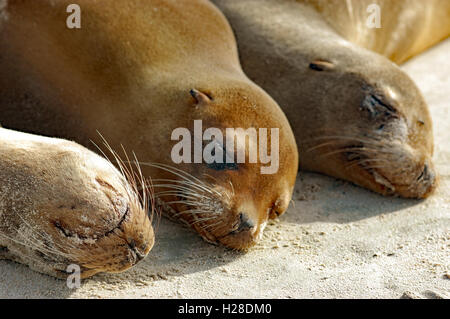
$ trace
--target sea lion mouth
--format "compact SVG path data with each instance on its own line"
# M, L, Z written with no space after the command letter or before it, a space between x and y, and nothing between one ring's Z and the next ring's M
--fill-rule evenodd
M97 272L116 272L125 270L135 265L144 259L151 248L152 243L146 242L139 247L138 242L134 238L128 238L125 224L132 219L132 213L133 209L127 204L125 211L119 221L113 226L100 235L87 236L76 231L67 228L62 221L53 221L51 224L57 229L58 233L74 243L68 245L70 250L66 253L70 255L71 249L74 258L68 258L67 263L80 265L81 270L81 274L83 278L83 272L90 275ZM119 246L127 250L121 250L120 254L116 254L116 257L123 254L123 260L113 263L111 269L103 269L103 267L88 265L90 263L96 264L95 259L95 254L91 257L86 253L86 249L80 249L84 245L92 246L94 250L100 249L101 250L110 249L101 241L112 237L110 236L115 236L122 242ZM67 272L56 269L54 269L62 274Z
M143 253L137 248L136 243L134 240L129 241L131 242L127 242L130 250L134 256L135 258L134 257L135 262L132 264L135 265L141 261L145 258L147 254L145 253Z
M393 194L396 189L394 185L390 182L388 178L381 173L376 166L372 165L373 162L376 162L376 159L374 159L364 153L359 151L360 150L365 148L365 145L362 143L357 145L351 145L347 146L348 151L345 154L347 161L351 163L346 168L349 169L355 165L371 175L375 183L385 188L389 194ZM354 151L351 150L354 149Z
M173 201L167 201L159 200L158 202L169 218L182 221L188 226L192 228L207 242L214 245L223 244L231 249L242 250L252 246L255 242L255 238L254 233L257 226L251 221L242 212L235 216L228 207L227 199L229 199L226 195L222 194L222 198L212 198L194 203L184 200L182 196Z
M363 170L372 176L373 182L383 189L386 195L399 195L411 198L421 198L425 197L435 189L436 176L434 172L427 163L423 163L423 168L415 178L409 178L412 182L403 184L397 183L391 180L382 169L387 167L384 165L379 166L371 164L378 160L360 152L352 152L350 151L346 153L348 161L355 163L347 167L349 167L356 165ZM352 146L356 149L360 149L365 146Z

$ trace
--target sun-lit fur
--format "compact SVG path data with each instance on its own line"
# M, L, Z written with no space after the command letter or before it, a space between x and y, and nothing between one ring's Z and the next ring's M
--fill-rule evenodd
M438 42L450 36L450 1L446 0L341 0L334 1L324 0L295 0L300 3L310 4L315 7L329 24L341 35L350 42L380 54L397 63L401 63L422 52ZM369 28L366 23L373 21L374 4L380 7L380 28Z
M81 277L85 278L100 272L121 272L131 267L147 255L153 245L154 239L153 229L148 213L152 216L154 204L151 191L141 174L138 166L124 165L113 152L121 173L110 162L79 145L73 142L23 133L0 128L0 178L2 182L0 188L0 258L13 260L27 265L37 271L61 278L67 278L67 267L73 263L81 268ZM141 193L138 188L146 190Z

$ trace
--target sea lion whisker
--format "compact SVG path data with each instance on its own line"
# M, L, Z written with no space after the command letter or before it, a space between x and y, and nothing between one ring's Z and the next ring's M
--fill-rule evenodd
M187 199L190 199L196 202L203 200L211 200L211 197L200 194L190 192L187 190L179 189L175 188L175 190L170 190L162 192L156 196L165 202L162 198L166 196L176 196Z
M326 139L331 140L327 143L331 143L351 141L366 144L364 145L381 146L385 146L385 143L381 140L377 138L373 137L368 138L364 138L357 136L342 136L337 135L333 136L328 136L317 138L318 139Z
M306 152L310 152L330 145L334 145L336 144L336 140L331 141L327 142L308 148L306 151ZM373 146L385 146L382 144L371 143L355 140L353 141L358 142L360 142L366 144L372 145ZM370 149L365 146L352 146L353 149L369 150ZM374 149L372 150L377 152L380 150L376 150ZM343 141L341 142L346 142L344 141Z
M219 220L218 222L208 225L203 226L201 229L204 230L213 230L214 228L215 227L216 227L222 223Z
M183 180L185 181L178 181L179 184L181 184L192 187L205 192L212 193L214 193L213 192L209 190L206 186L198 184L188 180ZM172 184L165 184L166 186L169 185L174 185ZM188 188L187 188L185 189L190 189Z
M303 143L307 143L311 141L320 140L349 140L361 142L368 142L372 143L374 142L378 142L382 143L382 140L377 137L370 136L366 136L366 138L356 135L330 135L326 136L322 136L316 137L309 139L303 141Z
M232 192L233 196L235 196L235 192L233 184L231 180L229 180L230 186L231 184Z
M149 208L152 207L151 212L150 222L154 221L153 220L153 215L155 206L154 193L153 183L151 178L146 179L144 177L136 155L134 151L132 152L134 159L134 164L136 167L138 174L138 178L139 182L142 192L142 202L145 210L149 213ZM137 184L135 184L134 193L137 194L141 199L141 194L138 190ZM123 147L122 147L125 154L127 153Z
M213 193L214 193L219 196L222 196L221 193L216 190L212 188L207 188L208 185L204 182L189 173L177 168L170 166L166 164L148 163L141 163L141 165L145 165L157 168L164 170L184 179L185 180L193 183L197 186L208 192ZM184 176L181 174L184 174L188 176Z
M184 199L180 201L174 201L181 204L188 205L194 207L202 207L202 208L206 207L210 207L210 205L206 203L201 202L198 200L194 200ZM166 202L169 203L171 202Z
M195 202L185 201L181 201L178 203L182 204L189 205L187 206L195 207L195 209L200 211L201 210L203 209L203 212L210 212L211 210L211 206L209 205Z
M217 182L218 182L218 179L209 174L204 173L203 175L212 179ZM222 198L223 195L227 196L228 199L230 199L230 195L226 192L222 192L224 193L219 193ZM228 181L231 183L231 180Z
M213 199L209 196L204 195L191 192L184 190L170 190L168 191L162 192L161 191L162 195L158 195L160 198L166 196L174 196L183 197L187 199L191 199L196 202L204 200L208 201Z
M159 197L171 196L175 196L183 198L189 200L198 200L199 198L200 197L195 197L185 194L183 194L179 192L174 192L168 191L166 192L162 192L155 195ZM207 198L206 196L205 198Z
M191 210L187 210L181 211L173 215L173 217L178 217L184 215L189 214L193 216L197 214L201 214L203 212L201 212L197 209L189 209Z
M360 146L352 146L350 147L346 147L339 149L338 148L335 152L339 153L340 152L349 152L356 153L361 155L365 155L366 153L381 154L379 153L391 154L392 152L382 149L375 149L363 146L359 147ZM331 153L322 154L322 156L327 156L332 155L335 153L333 152L329 152Z
M323 147L330 145L334 145L337 143L334 141L330 141L332 142L328 142L317 145L307 149L306 152L310 152Z
M355 162L350 164L345 167L347 169L349 169L355 166L360 165L367 163L374 162L387 162L387 160L383 159L362 159L364 160L355 161Z
M45 242L51 241L53 245L55 245L57 248L62 249L67 248L62 246L61 246L57 243L54 242L50 237L51 236L46 237L42 234L38 232L20 215L18 215L22 222L31 232L30 236L31 236L36 240L38 241L39 239L33 234L35 234L41 237L43 241L41 241L45 246ZM19 231L18 230L18 235L22 236L23 234L23 232ZM72 247L75 248L75 246ZM50 249L50 247L47 248Z
M174 196L180 195L184 195L189 196L195 198L209 198L208 196L194 192L184 191L172 190L169 190L165 191L157 192L154 194L158 196L165 195L176 195Z
M120 157L117 152L115 152L101 133L97 129L97 131L104 145L113 156L121 173L121 178L123 178L122 185L127 191L130 201L134 201L134 196L131 195L134 194L138 197L140 204L150 216L150 221L152 221L155 210L154 196L154 192L150 178L150 186L147 186L146 180L143 176L142 171L135 153L133 151L133 155L135 159L134 163L138 171L139 175L138 176L132 167L127 153L123 145L121 144L122 149L127 159L128 167L126 167L125 162ZM104 157L110 164L114 166L109 158L105 153L95 142L91 140L95 147L102 153ZM137 187L138 184L136 178L137 178L141 185L142 196Z
M115 157L116 161L117 164L122 176L125 176L123 166L120 162L116 156L116 155L106 140L98 130L97 131L97 132L103 141L104 144L114 157ZM103 150L92 140L89 141L100 151L104 158L108 161L110 165L114 166L112 162Z
M157 188L161 188L177 190L184 191L188 191L192 190L191 188L183 186L172 184L154 184L154 187Z
M31 249L35 249L30 243L26 242L26 243L18 241L15 239L4 234L5 233L0 232L0 236L1 236L7 240L11 241L21 246Z
M204 217L206 218L201 218L196 220L189 225L192 225L198 224L200 223L215 219L215 217Z
M159 191L161 192L157 192L154 194L158 196L161 195L177 195L182 194L197 198L203 199L204 198L211 198L207 195L199 193L195 190L188 190L174 189L170 189L169 187L169 190ZM163 188L168 188L166 187L160 187Z
M40 235L40 234L36 232L32 226L28 224L24 224L32 233L30 236L38 242L42 244L42 246L38 246L27 237L20 231L17 234L29 242L27 243L34 245L35 250L39 251L43 254L42 249L44 249L48 252L57 256L60 256L69 259L73 258L75 255L75 251L77 251L77 255L79 258L81 249L73 244L69 242L67 242L63 245L57 243L53 240L50 237L46 238L42 235L43 241L38 239L33 233ZM47 242L51 242L54 247L47 246ZM71 251L69 252L63 252L65 251ZM47 256L50 257L52 256Z
M68 259L73 256L68 254L67 254L55 248L51 248L45 245L45 242L39 240L35 237L32 237L32 239L26 237L26 236L19 232L18 235L26 241L31 249L32 249L39 252L47 257L51 258L58 257L62 257ZM37 244L38 241L40 245ZM34 239L35 241L31 240Z
M21 215L18 215L22 222L31 232L30 237L31 235L34 239L39 240L34 234L35 234L41 237L43 241L44 246L46 242L52 242L53 246L54 244L56 248L63 250L67 248L59 244L54 242L52 238L47 234L46 233L47 237L35 230L35 227L31 226ZM77 249L77 247L70 243L66 244L69 248L73 248ZM17 230L18 235L22 235L22 231Z
M41 243L43 243L41 241L36 238L32 233L30 236L30 238L25 236L21 231L17 231L17 235L22 238L22 245L26 247L33 250L38 251L40 252L47 256L44 252L41 252L41 249L44 247L39 247L36 243L37 241Z
M141 165L153 167L157 168L162 169L175 175L186 180L190 181L194 180L198 182L200 184L204 184L204 182L192 175L182 170L175 167L160 163L140 162ZM182 175L184 174L188 176L186 176Z
M12 238L4 234L0 233L0 236L17 244L18 245L25 247L32 250L36 251L37 250L33 247L25 244L21 242L19 242ZM22 255L21 253L20 258L24 258L35 262L39 264L39 263L43 262L41 260L36 257L33 257L29 255L23 254Z
M182 211L178 213L174 214L174 216L178 216L186 214L190 214L194 216L194 215L203 214L220 215L215 212L214 212L209 209L200 209L198 207L191 209Z
M163 179L156 179L153 181L158 182L171 182L179 184L182 184L187 186L191 186L202 191L204 191L203 187L202 186L190 181L181 180Z
M9 240L19 245L40 253L51 259L59 255L65 258L67 258L67 256L61 254L60 252L56 251L51 251L50 249L46 249L46 247L36 245L33 241L26 237L22 232L18 231L17 234L24 240L22 241L18 241L4 234L0 233L0 235ZM49 252L54 255L48 255ZM36 259L34 260L40 262L40 260ZM35 236L34 239L36 239Z
M364 168L369 169L377 169L389 167L386 165L373 165L371 166L367 166Z
M352 147L348 147L340 149L339 149L323 154L318 155L321 157L326 157L337 154L350 152L358 154L363 155L363 151L371 151L370 149L364 150Z
M182 200L180 201L173 201L167 202L165 203L170 205L173 204L184 204L193 206L198 204L196 203L198 202L186 200Z

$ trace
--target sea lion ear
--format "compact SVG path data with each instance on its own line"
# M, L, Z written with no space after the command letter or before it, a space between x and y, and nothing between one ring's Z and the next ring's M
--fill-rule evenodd
M212 99L211 98L211 97L206 94L195 89L191 89L190 92L191 96L196 100L197 104L198 105L202 105L210 103Z
M334 69L335 67L335 66L332 62L324 60L315 60L309 64L309 68L316 71L330 71Z

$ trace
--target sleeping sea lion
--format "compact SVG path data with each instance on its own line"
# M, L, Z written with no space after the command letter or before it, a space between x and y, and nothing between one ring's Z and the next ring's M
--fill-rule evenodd
M279 103L292 125L300 152L300 165L303 169L322 173L350 181L384 195L396 195L411 198L425 198L436 188L437 178L432 160L433 150L432 120L424 98L412 80L395 64L388 59L401 62L442 39L450 35L450 1L426 1L416 0L398 1L380 0L354 1L232 0L213 0L228 18L236 34L244 71ZM381 9L381 29L368 30L366 22L370 15L366 9L375 2Z
M123 145L140 159L144 176L151 176L169 215L189 224L207 240L237 249L244 249L252 245L261 235L267 220L285 212L290 201L298 168L298 152L293 134L285 115L270 96L247 78L240 66L235 39L227 21L217 8L206 0L95 1L87 0L76 1L80 10L80 28L68 28L67 19L71 17L66 10L71 1L31 0L11 0L6 7L7 18L0 29L0 119L6 127L52 136L69 138L91 148L90 140L99 141L98 130L115 150ZM193 137L200 120L204 140L192 140L193 159L178 163L172 155L179 139L177 132L190 132ZM230 128L236 130L234 147L221 142ZM220 158L213 162L202 160L201 156L212 142L216 145L209 154ZM244 150L241 160L220 161L222 154L235 153ZM266 159L273 159L274 169L271 174L262 173L270 164ZM187 147L180 154L185 159L192 157Z

